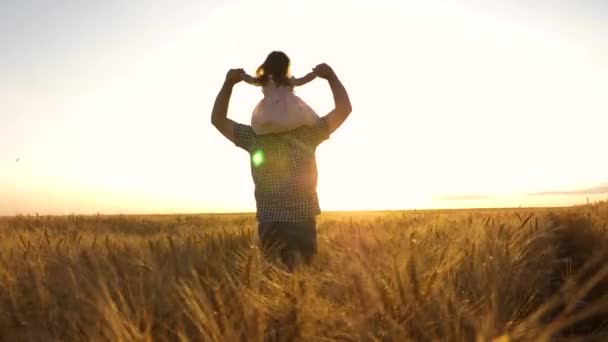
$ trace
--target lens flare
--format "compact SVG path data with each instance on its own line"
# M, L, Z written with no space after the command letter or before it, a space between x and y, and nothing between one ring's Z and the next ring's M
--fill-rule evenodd
M252 162L255 167L257 167L261 166L264 162L264 152L261 150L256 150L252 155Z

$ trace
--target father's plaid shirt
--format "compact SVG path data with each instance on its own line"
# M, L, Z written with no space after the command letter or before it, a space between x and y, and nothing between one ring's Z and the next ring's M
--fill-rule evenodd
M292 131L283 133L260 135L256 135L250 126L237 123L234 128L234 143L248 152L250 156L251 172L255 186L255 196L257 207L257 217L259 222L299 222L312 219L320 213L320 209L316 189L318 176L315 155L316 148L320 143L329 138L329 130L326 118L320 118L314 125L301 127Z

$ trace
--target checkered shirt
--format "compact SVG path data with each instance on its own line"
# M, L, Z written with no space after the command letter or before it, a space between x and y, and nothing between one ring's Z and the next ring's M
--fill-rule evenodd
M315 217L320 213L320 209L316 189L318 175L315 156L316 147L322 142L329 138L329 130L326 118L320 118L314 125L301 127L290 132L260 135L256 135L250 126L237 123L234 129L234 144L249 152L251 172L255 188L255 196L257 208L257 218L259 222L301 222Z

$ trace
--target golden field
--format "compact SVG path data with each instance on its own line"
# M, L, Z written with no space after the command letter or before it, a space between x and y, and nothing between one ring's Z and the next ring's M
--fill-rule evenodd
M25 216L0 218L0 341L439 341L608 340L608 202L570 208L383 212L367 213L325 213L318 218L318 254L311 266L301 266L291 275L279 265L262 260L257 245L257 227L253 215L100 216L71 216L59 217Z

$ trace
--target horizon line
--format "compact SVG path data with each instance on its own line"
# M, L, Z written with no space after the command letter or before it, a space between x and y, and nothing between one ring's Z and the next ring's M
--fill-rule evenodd
M567 205L557 205L515 206L487 207L463 207L441 208L431 208L387 209L372 209L332 210L324 210L319 214L360 213L410 212L443 211L489 210L524 209L556 209L571 208L579 206L585 206L603 202L605 201L598 201L586 203ZM255 215L257 211L217 211L215 212L201 212L149 213L106 213L84 214L73 213L69 214L42 214L34 213L7 215L0 215L0 218L33 217L64 217L73 216L77 217L112 216L193 216L216 215Z

